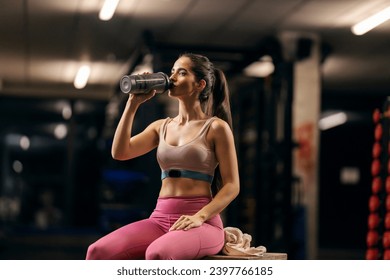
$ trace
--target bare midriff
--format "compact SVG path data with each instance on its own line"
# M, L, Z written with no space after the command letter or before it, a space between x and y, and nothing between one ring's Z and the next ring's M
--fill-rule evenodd
M162 182L162 186L158 197L186 196L204 196L211 197L211 192L210 185L208 182L186 178L165 178Z

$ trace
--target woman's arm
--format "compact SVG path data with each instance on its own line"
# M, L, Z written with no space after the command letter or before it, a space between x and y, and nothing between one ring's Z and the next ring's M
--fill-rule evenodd
M178 230L182 229L187 230L191 228L200 226L202 224L207 220L213 217L221 212L235 199L239 192L240 187L239 182L239 176L237 158L233 135L231 130L227 123L221 120L217 120L212 123L210 131L212 133L211 136L214 141L216 154L219 164L222 180L222 186L212 201L192 216L182 216L171 228L171 230Z
M140 156L150 151L158 145L159 137L158 133L162 120L156 121L151 124L142 132L134 136L131 136L132 127L135 115L138 108L141 104L155 95L155 91L153 91L145 95L130 95L122 115L115 132L111 151L112 157L117 160L126 160Z

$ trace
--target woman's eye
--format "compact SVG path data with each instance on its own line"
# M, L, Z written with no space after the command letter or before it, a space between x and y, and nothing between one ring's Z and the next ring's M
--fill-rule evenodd
M179 75L183 76L187 73L185 71L181 71L180 73L179 71Z

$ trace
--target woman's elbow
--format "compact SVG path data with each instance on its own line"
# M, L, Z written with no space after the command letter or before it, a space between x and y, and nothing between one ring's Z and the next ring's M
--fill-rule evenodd
M240 188L239 184L237 184L233 191L233 195L235 199L239 194L240 192Z
M236 198L239 194L240 192L240 188L239 184L233 184L235 183L231 184L230 188L229 189L229 193L232 199L232 200Z
M123 161L128 159L128 157L127 157L121 153L117 151L113 150L112 149L111 154L112 158L115 160Z

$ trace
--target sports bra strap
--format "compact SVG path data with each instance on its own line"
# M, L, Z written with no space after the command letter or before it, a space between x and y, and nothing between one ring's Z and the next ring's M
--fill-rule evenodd
M200 136L207 132L213 120L217 118L216 117L212 117L208 119L203 126L199 134L199 136Z

